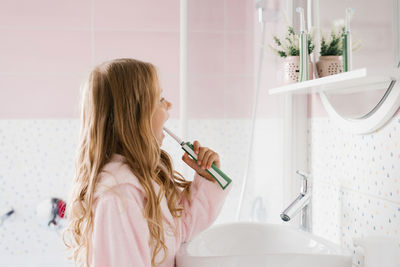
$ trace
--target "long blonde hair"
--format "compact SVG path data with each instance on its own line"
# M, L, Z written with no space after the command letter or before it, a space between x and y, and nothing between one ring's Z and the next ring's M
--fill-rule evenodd
M168 251L165 242L163 219L160 207L161 200L165 195L171 214L175 217L182 216L183 207L178 205L178 201L183 193L190 197L189 187L191 182L185 180L180 174L173 170L172 162L168 154L161 149L152 128L151 122L157 102L160 88L156 69L152 64L132 59L123 58L106 62L94 68L87 81L83 94L81 121L80 143L76 163L76 170L71 197L67 204L67 216L69 224L64 233L64 242L72 251L72 256L75 263L89 266L89 250L90 240L93 228L93 209L94 194L101 170L115 152L122 155L126 158L126 163L138 179L145 191L147 200L144 207L144 215L147 221L150 234L149 246L152 248L151 263L155 266L165 261ZM154 262L159 251L164 251L163 259L158 263ZM160 191L156 196L153 181L160 185Z

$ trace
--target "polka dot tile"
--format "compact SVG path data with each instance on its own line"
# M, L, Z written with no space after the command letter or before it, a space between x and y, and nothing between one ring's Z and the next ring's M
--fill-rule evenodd
M385 127L376 133L368 135L355 135L346 133L340 129L330 120L326 118L311 118L309 128L310 135L309 140L309 151L310 167L315 179L339 186L344 186L360 192L372 195L386 199L390 201L400 202L400 164L399 149L395 146L400 138L400 127L392 127L397 123L395 119Z
M310 168L313 178L313 191L312 195L313 207L313 229L314 233L337 243L354 252L353 266L363 266L364 262L359 250L353 246L353 237L363 237L371 235L388 236L400 238L400 157L398 145L400 138L400 130L398 124L400 115L398 113L395 118L383 128L373 134L365 135L355 135L347 133L340 129L328 118L310 118L309 123L309 148L308 155Z

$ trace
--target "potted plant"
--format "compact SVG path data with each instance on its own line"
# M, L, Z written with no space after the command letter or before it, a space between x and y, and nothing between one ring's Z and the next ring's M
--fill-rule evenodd
M299 73L300 56L299 45L299 36L295 34L292 26L288 26L288 29L284 39L282 41L276 36L272 36L276 47L269 45L270 48L278 55L284 59L283 65L284 71L284 75L283 79L285 83L294 83L298 81ZM311 35L309 35L308 42L308 53L310 54L314 51L314 46ZM312 65L310 61L309 66L309 79L312 79Z
M343 64L342 60L343 48L343 35L345 31L344 23L343 19L335 22L329 37L322 36L321 43L320 56L319 61L316 63L317 67L318 76L322 77L339 73L343 72ZM352 41L352 50L353 52L357 50L361 47L362 43L360 40L356 39Z
M318 62L316 63L318 76L323 77L343 72L342 53L342 36L344 32L344 27L342 27L338 30L332 29L329 38L323 35L321 41L320 57Z

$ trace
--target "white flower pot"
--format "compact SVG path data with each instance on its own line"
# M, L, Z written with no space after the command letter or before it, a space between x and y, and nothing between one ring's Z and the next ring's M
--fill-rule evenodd
M283 81L285 84L296 83L298 82L300 70L300 57L298 56L289 56L285 58L284 57L283 66L284 73L283 77ZM313 77L313 67L311 61L309 61L309 79L310 81Z
M320 56L319 61L316 63L318 75L319 77L323 77L336 74L343 72L342 56Z

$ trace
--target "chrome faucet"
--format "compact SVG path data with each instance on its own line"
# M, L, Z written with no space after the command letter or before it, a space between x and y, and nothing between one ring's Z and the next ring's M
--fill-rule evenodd
M296 173L300 175L302 179L300 191L300 195L282 212L280 216L283 221L288 221L295 217L300 211L300 228L306 231L311 232L311 222L310 224L311 218L311 188L309 184L308 185L310 175L302 172L298 170Z

